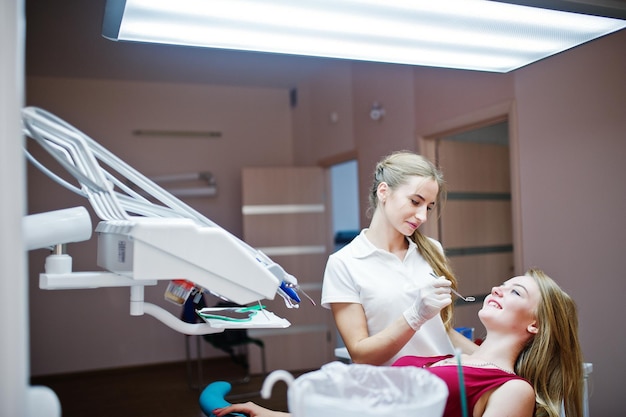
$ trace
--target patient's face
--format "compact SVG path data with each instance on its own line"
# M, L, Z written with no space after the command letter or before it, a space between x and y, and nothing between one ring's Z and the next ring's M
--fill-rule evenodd
M482 309L479 312L479 317L487 329L499 330L508 333L518 332L521 334L527 334L536 323L536 313L541 297L539 288L534 278L526 276L518 276L508 280L500 286L493 287L491 293L485 298Z

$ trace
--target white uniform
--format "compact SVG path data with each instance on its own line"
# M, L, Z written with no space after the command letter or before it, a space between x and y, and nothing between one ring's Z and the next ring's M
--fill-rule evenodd
M377 248L366 238L364 229L353 241L329 257L324 276L321 301L322 306L329 309L331 303L358 303L362 305L366 316L369 335L377 334L399 318L408 307L415 302L419 289L427 285L429 280L435 279L430 274L433 270L419 252L415 243L409 239L409 248L403 261L391 253ZM422 326L405 346L391 359L384 365L389 365L399 357L408 355L429 356L453 354L454 350L443 324L441 317L437 315ZM440 242L430 239L442 250Z

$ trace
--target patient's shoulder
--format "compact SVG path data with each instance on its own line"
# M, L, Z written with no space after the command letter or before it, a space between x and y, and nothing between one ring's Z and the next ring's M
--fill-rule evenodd
M484 410L483 417L500 417L504 416L515 417L528 417L533 415L535 407L535 393L531 384L527 381L523 379L511 379L493 390L487 396Z

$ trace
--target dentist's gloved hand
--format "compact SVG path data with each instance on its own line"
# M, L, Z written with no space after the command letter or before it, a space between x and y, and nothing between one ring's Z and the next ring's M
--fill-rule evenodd
M451 304L452 300L450 288L452 283L444 277L440 277L435 279L427 286L421 289L415 301L403 314L405 319L411 328L416 331L427 321L434 317L445 307Z

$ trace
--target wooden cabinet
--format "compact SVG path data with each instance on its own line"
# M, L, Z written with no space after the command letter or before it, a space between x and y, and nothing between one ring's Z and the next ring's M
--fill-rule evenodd
M278 369L293 370L317 369L322 365L333 360L335 341L333 320L330 311L319 306L324 269L329 253L329 233L326 194L325 169L317 167L271 167L267 168L245 168L242 173L243 189L243 221L244 241L262 251L298 279L299 286L315 301L316 306L303 297L299 309L288 309L280 296L262 302L274 313L291 321L291 327L284 329L257 329L248 331L251 335L264 341L267 371ZM250 353L251 373L261 372L260 352L251 347Z

